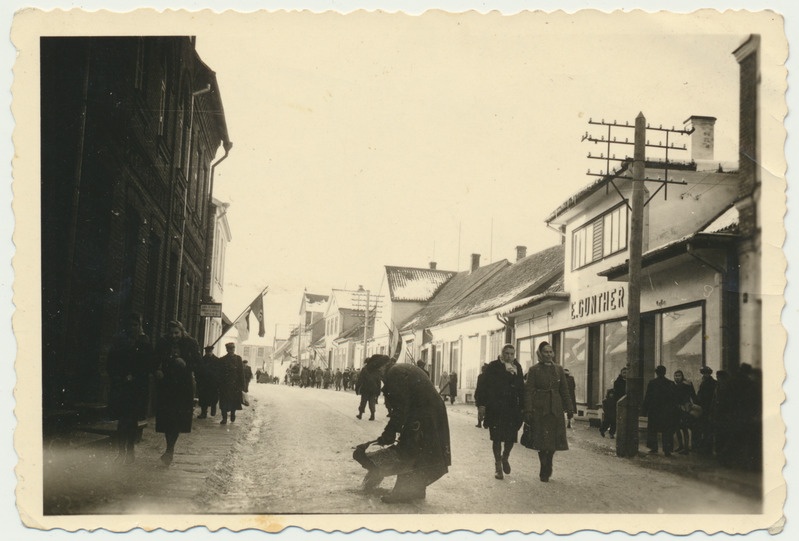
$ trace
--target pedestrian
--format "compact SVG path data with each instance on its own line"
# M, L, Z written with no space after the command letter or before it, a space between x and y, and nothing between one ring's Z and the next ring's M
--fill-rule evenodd
M673 439L678 416L678 404L675 383L665 377L666 369L664 365L658 365L655 370L656 377L648 382L640 413L648 417L647 430L647 446L650 450L650 454L658 454L658 433L661 437L664 456L671 456L673 449Z
M242 364L243 362L243 378L244 376L243 391L247 394L249 391L249 386L250 382L253 378L253 374L251 368L248 363L248 359L243 359Z
M695 443L694 448L703 454L713 454L714 440L712 426L712 413L713 403L717 385L717 381L713 377L713 369L707 366L704 366L699 370L702 377L697 393L696 402L702 408L700 416L696 422L695 427L694 439Z
M235 342L230 342L225 345L227 354L219 359L219 400L222 417L220 424L227 424L229 413L231 423L235 422L236 418L236 411L242 410L242 393L244 389L244 378L243 361L241 357L235 353Z
M185 330L181 322L172 320L167 325L167 334L156 347L154 376L157 384L156 432L165 434L166 449L161 458L162 463L168 466L173 462L175 445L180 433L191 433L194 403L194 388L193 371L200 359L199 345Z
M476 427L481 428L488 428L488 424L484 423L486 408L485 385L485 373L488 365L484 363L481 368L481 372L478 376L475 389L474 397L477 410L477 422Z
M454 404L457 396L458 382L458 376L456 372L452 371L449 376L449 392L450 404Z
M355 389L356 395L360 395L360 401L356 417L360 420L368 404L370 412L370 421L375 419L375 411L377 400L381 390L381 373L377 370L366 370L367 365L375 356L367 358L364 362L364 366L358 375L355 385Z
M696 401L696 393L692 382L685 379L684 374L681 370L676 370L674 374L677 402L679 406L678 420L676 433L678 446L674 451L684 455L689 454L691 447L691 435L694 419L691 413Z
M450 385L449 376L447 372L443 371L439 379L439 393L442 397L446 401L449 395L449 389Z
M575 378L571 376L569 368L564 368L564 373L566 380L568 390L572 405L576 410L576 385ZM567 418L567 428L572 428L572 421L574 414L571 410L566 412Z
M426 498L426 487L446 474L451 463L450 437L446 407L429 378L422 370L413 364L397 363L385 355L374 355L362 370L382 374L385 381L384 393L389 412L389 420L377 443L384 446L396 443L394 449L405 467L398 475L392 491L381 498L384 503L400 503Z
M326 368L324 372L323 377L323 385L324 389L328 389L330 386L332 379L332 372L330 368Z
M123 329L115 337L107 358L107 370L110 381L109 410L112 420L117 419L117 428L115 436L118 449L117 461L127 464L133 463L135 459L134 447L138 436L138 422L145 419L148 399L148 377L153 361L153 349L142 329L142 315L133 311L125 319Z
M523 369L515 358L515 347L511 344L506 344L502 349L501 355L486 367L484 383L485 411L484 423L488 425L494 460L496 479L503 479L505 474L510 474L509 456L518 436L518 431L522 423L522 413L524 394L524 384Z
M333 378L335 389L336 391L340 391L342 389L342 385L343 375L340 369L338 367L333 377Z
M612 440L615 436L617 425L616 417L617 411L617 401L615 397L615 392L613 388L606 390L606 396L602 402L603 414L600 430L601 437L605 437L606 430L609 434Z
M628 369L626 366L621 369L619 374L615 380L613 384L614 396L617 402L626 395L627 379L627 375Z
M349 390L350 384L351 372L349 368L347 368L342 374L342 380L343 388L345 391Z
M574 408L569 391L563 368L554 362L554 350L548 342L542 341L537 350L538 363L530 367L525 384L524 403L525 419L532 429L532 448L538 451L540 466L539 477L541 482L548 482L553 473L553 458L556 451L568 450L564 412L573 412Z
M218 363L218 358L213 352L213 346L206 346L204 355L200 361L195 372L197 387L198 403L201 411L197 419L205 419L208 415L208 409L210 408L212 418L216 415L218 399L218 383L217 379Z

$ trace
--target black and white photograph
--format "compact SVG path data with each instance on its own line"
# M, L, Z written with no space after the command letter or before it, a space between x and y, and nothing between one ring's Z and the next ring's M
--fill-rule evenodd
M786 253L787 33L778 11L600 12L379 11L51 11L28 9L13 16L14 209L15 469L17 518L29 530L252 530L277 534L288 529L337 531L574 533L582 531L746 534L783 531L787 492L784 413Z

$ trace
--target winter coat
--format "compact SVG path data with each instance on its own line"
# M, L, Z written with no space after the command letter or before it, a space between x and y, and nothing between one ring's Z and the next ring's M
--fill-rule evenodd
M676 428L679 416L679 411L676 385L673 381L663 377L656 377L648 382L647 388L642 404L641 413L647 416L649 429L653 431L667 431Z
M107 358L107 370L110 382L109 410L111 419L142 420L146 418L149 388L149 374L151 370L153 361L153 349L146 335L142 334L132 337L126 331L116 336Z
M220 405L224 411L234 411L242 409L242 392L245 386L245 382L243 364L243 359L238 355L229 353L219 359L219 393Z
M356 394L368 397L376 397L380 394L381 388L380 374L376 371L363 369L358 374L355 384L355 390Z
M411 464L416 472L422 475L425 483L430 484L446 474L451 463L450 437L446 407L440 396L424 371L412 364L402 363L390 366L385 376L384 394L389 414L389 421L380 438L384 441L394 441L395 435L400 434L395 448L401 458Z
M615 380L613 384L614 396L616 401L620 400L624 396L626 395L626 379L619 375Z
M218 386L217 379L218 357L213 354L207 354L201 358L195 371L198 400L200 407L208 407L214 404L218 401Z
M716 392L717 382L712 376L707 377L703 377L698 390L696 400L698 405L702 407L702 417L707 418L711 415L714 398Z
M243 392L249 392L249 383L253 378L253 374L251 369L249 365L243 365Z
M518 431L522 423L522 413L524 394L524 385L523 370L518 361L514 360L513 365L516 370L516 375L507 371L502 360L498 359L488 364L485 372L484 387L486 412L484 422L489 428L492 441L516 442Z
M476 406L480 407L484 407L486 404L485 388L486 384L485 382L486 376L484 372L478 376L475 389L474 398Z
M457 397L458 379L457 373L452 372L449 377L449 395L453 397Z
M156 363L155 368L157 385L156 432L164 433L171 432L181 432L186 433L191 431L194 405L194 384L193 371L197 366L200 360L200 351L198 343L192 338L187 335L174 342L168 337L161 340L156 349L155 358Z
M541 451L567 450L568 446L564 416L564 412L574 412L574 407L570 395L564 371L561 366L553 363L549 364L539 362L530 368L525 384L524 403L525 414L532 420L533 444L532 448Z
M570 375L565 375L568 391L572 406L573 411L576 407L576 382L574 377Z

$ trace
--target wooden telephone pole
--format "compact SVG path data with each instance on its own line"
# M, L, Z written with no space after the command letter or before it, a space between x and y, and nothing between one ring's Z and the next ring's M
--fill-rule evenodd
M620 457L638 456L639 440L639 421L640 407L643 400L643 365L642 360L640 302L641 294L641 270L644 240L644 208L662 188L666 198L669 184L687 184L683 181L669 180L669 150L686 150L685 145L678 147L669 142L669 134L674 133L682 135L690 134L693 130L678 130L674 128L652 127L647 124L642 112L636 117L634 125L589 120L589 124L606 126L608 135L598 139L586 133L582 140L607 144L607 155L593 156L589 153L588 158L605 160L608 168L596 175L589 170L588 175L608 178L609 182L628 206L631 216L630 224L627 333L627 372L626 395L617 403L617 425L616 454ZM611 161L630 163L629 156L618 159L611 152L611 145L634 145L632 164L632 192L629 202L614 183L616 178L622 178L610 165ZM662 167L666 173L664 178L652 179L646 177L646 148L657 148L665 150L665 158L662 163L650 167ZM617 140L610 131L614 128L634 128L634 142ZM666 143L651 144L646 138L648 129L665 133ZM660 183L660 187L645 201L647 181Z

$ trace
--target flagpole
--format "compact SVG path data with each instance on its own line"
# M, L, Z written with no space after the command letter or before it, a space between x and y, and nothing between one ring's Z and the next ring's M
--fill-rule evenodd
M214 347L223 337L230 329L235 327L236 324L247 311L251 309L252 301L239 315L235 320L233 320L229 328L221 333L220 336L208 347ZM265 286L264 288L256 298L264 296L268 290L268 286Z

